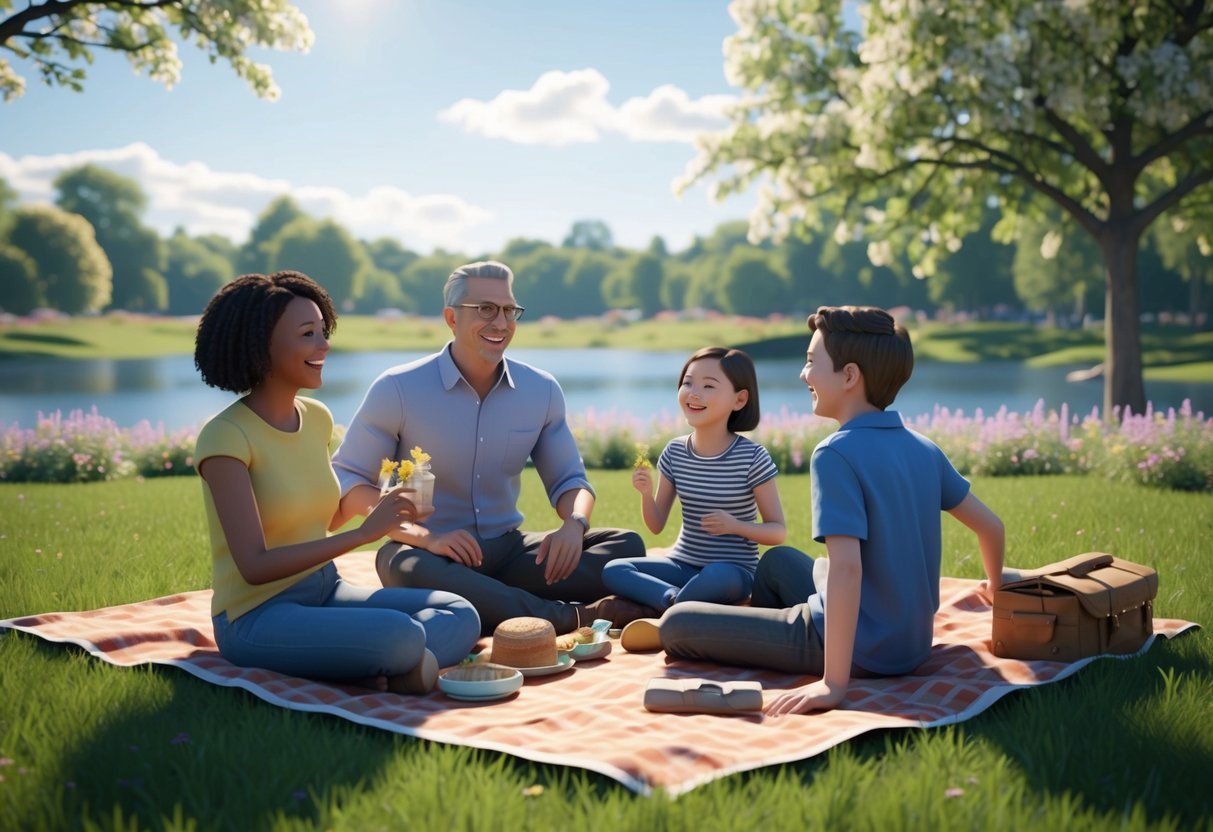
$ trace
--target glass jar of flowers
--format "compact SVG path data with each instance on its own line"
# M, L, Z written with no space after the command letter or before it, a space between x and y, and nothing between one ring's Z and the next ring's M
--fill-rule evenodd
M402 485L414 491L409 497L417 507L419 513L427 513L433 510L433 494L436 477L430 470L430 455L422 450L419 446L415 446L410 452L411 459L396 461L387 458L382 461L379 484L382 493L397 485Z

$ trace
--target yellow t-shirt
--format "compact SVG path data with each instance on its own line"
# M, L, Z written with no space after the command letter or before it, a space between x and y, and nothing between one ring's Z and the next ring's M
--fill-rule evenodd
M340 498L339 486L330 461L328 448L333 428L332 414L320 401L298 396L295 405L300 417L299 429L288 434L269 425L239 400L209 420L200 431L196 444L195 467L211 456L227 456L241 461L248 467L268 549L325 537ZM321 567L317 566L271 583L253 586L243 579L233 559L206 481L202 484L213 558L213 585L212 616L225 612L232 621Z

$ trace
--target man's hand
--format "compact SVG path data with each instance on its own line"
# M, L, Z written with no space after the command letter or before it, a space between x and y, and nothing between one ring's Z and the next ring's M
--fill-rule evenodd
M458 529L453 531L427 537L425 541L425 548L432 553L445 557L469 567L476 568L481 567L483 560L482 551L476 538L469 532L463 529Z
M549 533L540 544L536 559L536 565L545 564L544 575L546 583L550 585L566 579L576 569L583 551L584 529L578 521L566 520L561 527Z
M768 715L775 716L808 712L816 710L824 711L832 709L842 702L848 688L847 684L832 686L821 680L785 693L766 706L765 711Z

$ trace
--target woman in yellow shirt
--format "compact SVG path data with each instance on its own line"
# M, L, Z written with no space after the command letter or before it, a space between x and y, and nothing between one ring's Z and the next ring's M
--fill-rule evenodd
M206 385L243 395L204 425L197 440L195 463L201 477L211 541L214 576L212 611L216 641L223 656L237 665L262 667L291 675L349 681L396 692L423 693L432 689L439 667L456 664L466 655L480 633L477 611L460 596L443 591L356 586L344 582L331 560L344 553L376 542L399 523L420 519L406 489L389 490L359 527L329 535L339 521L339 486L329 460L333 418L322 402L297 395L300 389L318 389L336 317L331 299L322 287L300 272L286 271L268 275L245 275L224 286L209 303L197 327L194 361Z

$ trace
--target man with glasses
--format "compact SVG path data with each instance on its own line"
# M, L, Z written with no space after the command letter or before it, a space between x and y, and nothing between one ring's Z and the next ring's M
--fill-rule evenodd
M430 455L435 480L434 513L420 523L404 524L378 552L377 571L384 585L451 590L470 600L480 614L483 634L490 635L501 621L518 615L548 619L561 634L605 617L618 628L638 617L654 617L657 611L607 594L600 579L603 566L612 559L645 556L644 541L632 530L591 528L590 518L596 500L566 418L564 394L551 374L504 356L524 309L517 304L512 291L513 273L505 264L491 261L463 265L450 275L444 289L444 318L454 337L439 353L387 370L371 385L333 460L342 491L342 509L347 517L367 513L379 499L377 480L383 459L408 459L409 450L418 446ZM554 531L521 532L522 515L517 508L521 471L531 458L561 523Z

